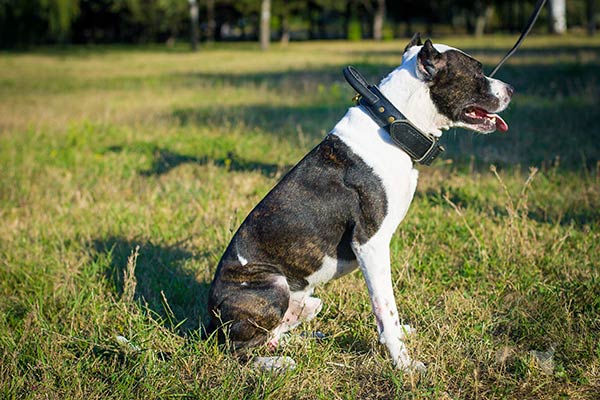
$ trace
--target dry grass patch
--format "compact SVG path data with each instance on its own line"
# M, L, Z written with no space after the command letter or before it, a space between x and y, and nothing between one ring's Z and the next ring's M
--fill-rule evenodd
M261 373L221 351L213 338L201 339L208 285L220 255L243 218L285 172L327 132L349 106L352 93L342 80L341 67L352 62L373 80L396 65L405 42L371 43L296 43L261 54L251 44L219 44L194 54L151 48L42 49L30 54L0 54L0 351L0 398L298 398L302 399L397 398L593 398L600 390L600 275L600 195L597 132L599 40L572 36L564 38L532 37L500 75L518 88L506 118L512 128L507 135L476 137L461 131L447 132L445 159L421 171L418 191L410 211L391 243L394 286L401 315L419 331L408 343L412 355L428 364L428 373L418 379L395 371L378 339L362 275L357 272L316 291L325 303L321 315L297 330L326 332L325 340L303 339L294 334L280 354L294 357L298 368L283 374ZM482 40L452 37L441 40L472 52L490 67L514 39L500 36Z

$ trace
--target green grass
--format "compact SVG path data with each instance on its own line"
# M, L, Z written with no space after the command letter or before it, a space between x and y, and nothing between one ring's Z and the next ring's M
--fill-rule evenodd
M511 128L507 134L482 137L459 130L445 133L447 152L432 168L421 167L420 185L410 211L391 243L394 282L399 311L419 332L407 342L412 356L428 364L428 372L418 380L394 370L378 340L365 286L358 271L317 291L325 305L321 315L297 331L319 330L330 335L323 341L293 339L279 354L293 356L299 367L282 375L259 372L221 351L214 340L200 339L208 286L218 259L241 220L279 178L331 129L350 104L351 91L343 81L340 69L351 62L375 80L399 63L404 42L336 42L296 43L261 54L254 44L218 44L194 54L157 48L91 47L0 53L0 398L186 398L219 399L252 398L436 398L595 398L600 391L600 129L597 124L600 93L600 39L531 37L498 76L516 86L515 100L504 115ZM491 68L515 38L498 36L481 39L452 37L439 40L467 50ZM531 351L554 351L552 367L544 370ZM133 345L119 343L117 335L126 337Z

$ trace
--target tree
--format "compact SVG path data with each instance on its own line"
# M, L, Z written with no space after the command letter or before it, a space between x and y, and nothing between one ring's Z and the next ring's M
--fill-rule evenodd
M372 38L375 40L381 40L383 37L383 29L385 20L386 12L386 0L361 0L361 4L366 12L373 17L372 24Z
M261 0L260 23L260 30L259 34L260 46L263 51L268 49L270 41L270 33L271 11L271 0Z
M206 0L206 7L207 29L207 41L212 43L215 39L216 22L215 13L215 0Z
M60 42L66 41L69 34L72 23L79 11L79 0L49 0L51 1L42 2L42 4L46 3L48 10L48 20L50 33Z
M375 9L373 23L373 40L381 40L383 37L383 28L385 19L386 9L386 4L385 0L377 0L377 4Z
M196 51L198 46L199 36L199 9L198 5L197 0L189 0L190 10L191 36L191 43L192 51Z
M564 34L566 31L566 0L550 0L548 4L550 12L549 15L549 28L551 33L558 34Z
M295 15L300 15L301 12L306 10L308 4L303 0L272 0L272 7L273 11L279 18L280 25L279 23L280 32L279 30L280 43L284 45L288 44L290 39L290 18Z
M492 15L493 7L491 0L477 0L473 1L468 1L460 3L465 10L467 15L467 31L478 37L482 36L484 34L486 26L491 15Z
M479 37L483 36L488 21L493 12L493 8L491 4L487 3L488 4L481 4L481 8L480 8L475 20L475 30L474 32L475 36Z
M595 8L595 0L586 0L586 4L587 24L587 29L588 35L592 36L594 35L596 31Z
M358 6L358 2L355 0L348 0L346 8L346 22L347 38L348 40L357 41L362 39L362 24L359 15Z

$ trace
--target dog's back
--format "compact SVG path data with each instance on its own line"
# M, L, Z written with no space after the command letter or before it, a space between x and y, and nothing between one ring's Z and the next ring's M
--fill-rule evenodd
M348 272L356 267L356 257L351 248L352 241L363 243L375 233L387 212L386 198L381 182L365 163L337 136L329 135L289 172L278 184L251 212L235 234L220 262L210 290L209 305L215 327L224 322L229 322L230 342L237 348L254 345L266 339L270 331L280 323L289 305L290 293L311 290L320 278L315 275L322 269L335 265L334 270L326 272L328 280Z

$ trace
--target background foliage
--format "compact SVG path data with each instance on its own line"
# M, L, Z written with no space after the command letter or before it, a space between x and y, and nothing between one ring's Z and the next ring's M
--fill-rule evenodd
M11 47L35 44L64 43L165 42L188 37L190 29L189 0L0 0L0 47ZM485 18L487 32L512 32L521 29L532 9L534 1L500 0L463 1L403 0L385 2L387 26L384 33L387 38L409 36L418 29L430 34L476 32L477 17ZM272 36L277 39L283 35L282 27L291 31L293 39L353 38L370 37L373 29L373 18L377 8L375 0L273 0L271 24L274 29ZM254 40L257 36L260 5L260 0L200 0L199 4L202 37L220 40ZM588 12L585 5L595 0L568 0L567 5L568 27L583 27L590 18L595 19L594 10ZM547 19L548 12L544 9L542 19Z

